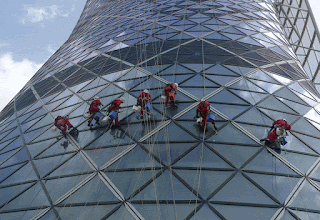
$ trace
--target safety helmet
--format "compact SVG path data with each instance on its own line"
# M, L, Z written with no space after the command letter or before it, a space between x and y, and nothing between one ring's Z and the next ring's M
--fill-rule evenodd
M53 126L51 129L52 132L56 132L57 128L58 127Z
M125 102L126 101L125 97L120 97L121 102Z
M94 100L99 100L99 98L100 97L96 96L95 95Z
M178 87L178 83L174 83L175 86Z
M149 93L149 90L145 89L144 90L143 92L145 93Z
M207 100L203 98L202 97L201 102L205 102Z
M285 121L287 120L285 119L281 119Z

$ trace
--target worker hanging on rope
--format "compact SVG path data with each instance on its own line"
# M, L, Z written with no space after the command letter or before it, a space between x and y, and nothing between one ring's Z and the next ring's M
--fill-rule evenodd
M284 119L280 119L276 121L274 121L272 126L271 129L272 130L267 137L267 138L262 139L259 141L265 141L265 145L273 149L278 153L280 154L281 152L281 145L283 145L287 144L287 139L286 141L287 133L286 131L291 129L291 125L287 123L288 122Z
M65 138L66 138L67 130L72 129L70 132L72 134L77 134L78 132L77 128L76 127L75 129L69 121L68 117L57 116L55 119L54 123L55 127L52 127L52 131L54 132L58 129L61 130L62 133Z
M176 107L177 107L175 100L176 90L177 92L178 84L176 83L170 83L172 84L167 84L163 91L161 98L162 100L166 99L166 107L168 107L168 103L170 100L172 104L173 102L173 106Z
M150 95L149 90L146 89L138 96L137 101L137 105L135 106L139 106L140 111L140 115L137 116L137 119L142 118L145 116L145 113L149 116L151 112L152 108L151 101L152 101L151 94Z
M113 123L114 120L116 125L118 125L119 121L118 120L118 113L122 112L120 110L121 107L119 106L126 101L125 97L120 97L120 98L113 101L108 109L108 116L107 116L102 120L105 121L109 120L111 126Z
M211 122L214 127L216 132L217 132L217 128L215 124L215 118L213 114L211 113L210 112L210 104L207 100L203 99L202 99L199 104L196 110L196 117L198 118L197 123L202 124L200 125L205 126L207 123L207 121Z
M100 106L104 106L103 105L99 99L99 97L97 96L95 96L94 99L95 100L91 102L89 109L90 116L88 122L88 126L92 126L91 122L92 122L94 118L95 120L97 125L100 125L100 121L101 115L100 110Z

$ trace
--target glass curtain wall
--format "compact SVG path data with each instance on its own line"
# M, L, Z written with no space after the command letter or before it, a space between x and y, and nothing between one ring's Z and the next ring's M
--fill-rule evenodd
M272 0L155 0L88 0L84 10L69 39L41 68L0 114L0 219L154 219L269 220L320 219L320 137L319 94L314 84L310 80L310 74L303 69L294 47L289 43ZM106 123L90 130L84 117L94 96L99 96L105 111L112 101L123 96L127 99L119 116L120 126L109 127ZM278 153L262 144L259 140L267 136L273 121L284 118L292 127L290 134L292 140ZM210 102L218 130L217 135L210 123L205 130L197 125L195 117L199 101L204 98ZM152 97L152 114L150 120L138 119L132 108L143 89L148 89ZM69 117L71 123L79 129L79 135L68 135L66 139L57 131L52 133L53 119L59 115ZM179 83L176 97L177 107L166 107L160 96L167 83Z

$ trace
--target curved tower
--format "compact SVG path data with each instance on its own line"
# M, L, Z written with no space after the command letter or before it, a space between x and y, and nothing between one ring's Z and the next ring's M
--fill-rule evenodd
M0 219L132 219L267 220L320 219L320 152L319 141L320 135L319 94L311 78L312 74L306 73L287 39L272 1L263 0L88 0L83 12L69 39L41 68L0 114ZM104 108L118 97L124 96L126 100L119 115L120 126L110 128L105 124L90 131L83 116L94 96L99 96ZM273 122L284 117L292 126L290 143L284 146L280 154L263 145L259 140L266 137ZM207 98L216 117L217 135L210 124L206 130L199 128L195 122L196 108L202 98ZM137 119L132 110L138 96L144 89L148 89L152 96L153 107L151 120ZM54 118L59 115L68 115L71 122L80 131L78 136L67 135L66 139L58 132L51 132ZM178 83L177 108L166 107L159 97L167 83Z

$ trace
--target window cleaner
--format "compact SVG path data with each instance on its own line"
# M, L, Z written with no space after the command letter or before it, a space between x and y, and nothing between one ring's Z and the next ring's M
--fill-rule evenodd
M213 114L211 113L210 112L210 104L207 100L203 99L202 99L199 104L196 110L197 123L204 125L206 125L208 121L212 123L214 127L216 132L217 132L217 128L215 124L215 118Z
M151 101L152 101L151 94L150 95L149 90L146 89L138 96L137 101L137 106L140 106L140 115L137 116L137 119L142 118L143 118L144 114L145 111L149 117L152 108Z
M98 95L97 97L96 95L94 98L94 101L91 102L89 109L90 116L88 122L88 126L90 126L91 128L92 124L91 123L94 118L95 120L97 125L100 125L100 123L99 121L101 117L100 108L100 106L104 106L103 105L99 99Z
M172 102L174 107L178 107L177 106L175 102L175 97L178 86L178 84L176 83L170 83L172 84L167 84L162 93L161 98L162 100L166 99L166 107L168 107L168 104L169 100Z
M70 132L70 133L74 133L74 134L78 133L78 132L77 128L74 128L67 117L58 116L55 118L54 125L56 126L51 128L54 133L57 129L61 130L62 133L65 138L66 138L67 130L72 129Z
M291 125L287 123L286 119L280 119L276 121L274 121L272 126L271 129L272 130L267 137L267 138L262 139L259 141L265 141L265 145L273 149L279 154L281 153L281 145L283 145L287 144L287 138L286 140L287 134L287 132L286 131L291 129Z
M112 126L114 120L116 125L117 124L119 123L118 118L118 113L120 113L120 105L126 101L125 97L120 97L120 98L113 101L108 109L108 116L104 117L102 121L104 122L108 120Z

